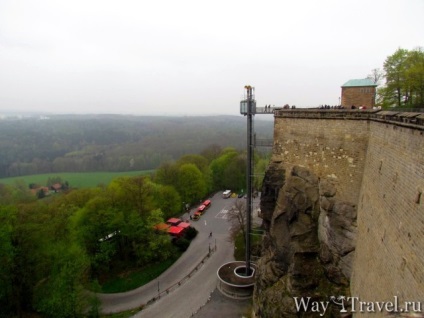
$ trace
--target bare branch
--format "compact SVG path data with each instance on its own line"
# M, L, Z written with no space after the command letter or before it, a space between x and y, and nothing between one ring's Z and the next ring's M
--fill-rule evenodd
M237 199L235 202L234 206L229 210L228 215L228 219L231 221L232 225L230 232L230 236L233 240L239 231L242 231L243 235L243 237L245 237L246 231L246 203L244 199Z

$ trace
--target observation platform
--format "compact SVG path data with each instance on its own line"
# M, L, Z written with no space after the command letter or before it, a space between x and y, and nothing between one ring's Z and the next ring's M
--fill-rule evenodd
M272 115L274 114L274 110L283 108L281 107L274 107L276 106L270 107L272 106L268 107L264 106L265 107L256 107L256 111L255 114L268 114Z

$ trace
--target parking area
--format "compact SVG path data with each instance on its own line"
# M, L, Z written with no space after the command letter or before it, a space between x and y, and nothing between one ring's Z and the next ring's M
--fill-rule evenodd
M226 219L228 218L228 214L229 210L228 209L224 209L220 211L215 217L215 218Z

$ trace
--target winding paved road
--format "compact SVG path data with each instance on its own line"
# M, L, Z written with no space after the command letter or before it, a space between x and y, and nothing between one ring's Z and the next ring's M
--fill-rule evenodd
M139 307L158 295L158 290L163 291L180 281L194 269L209 252L209 247L214 248L216 244L217 250L205 262L193 276L173 291L148 306L133 317L178 318L188 318L198 311L207 302L217 283L216 272L221 265L233 260L233 243L229 242L228 235L231 224L227 221L227 212L236 199L222 199L220 191L211 198L212 204L205 214L197 221L190 222L199 232L186 252L166 271L157 279L139 288L125 293L109 294L98 294L101 304L101 313L115 313ZM188 213L182 217L188 219ZM209 232L213 233L211 238ZM192 209L191 213L196 212Z

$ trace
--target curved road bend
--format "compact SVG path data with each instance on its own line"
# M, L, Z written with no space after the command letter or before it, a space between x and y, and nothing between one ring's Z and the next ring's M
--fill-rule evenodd
M220 191L211 198L212 204L205 214L197 221L190 222L199 232L186 252L166 271L157 279L137 289L123 293L109 294L98 294L102 313L114 313L136 308L147 302L158 295L158 285L161 292L180 281L194 269L208 253L210 244L211 248L217 245L217 251L213 253L193 276L176 289L138 313L133 317L160 317L185 318L189 317L208 301L209 296L216 287L217 279L216 273L219 267L226 262L233 260L233 244L227 241L230 225L226 218L226 211L234 204L235 199L222 199ZM183 216L188 219L188 213ZM191 213L196 212L192 209ZM212 231L212 237L209 236Z

